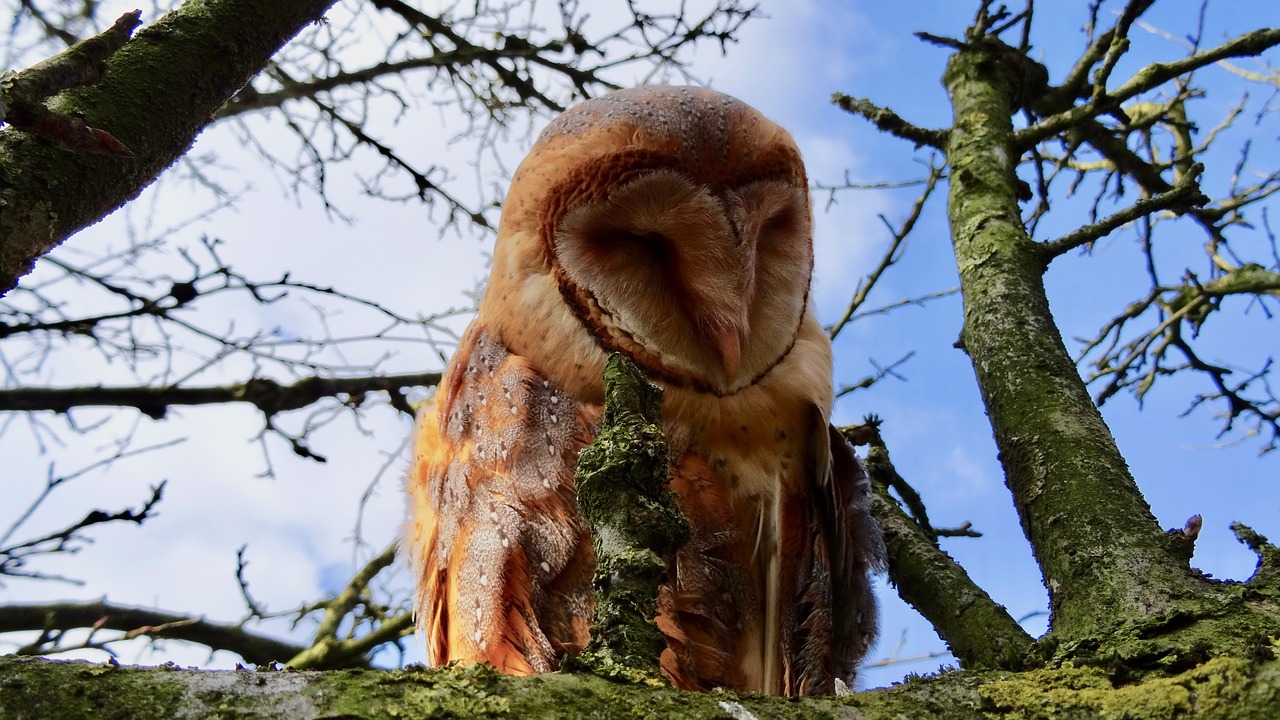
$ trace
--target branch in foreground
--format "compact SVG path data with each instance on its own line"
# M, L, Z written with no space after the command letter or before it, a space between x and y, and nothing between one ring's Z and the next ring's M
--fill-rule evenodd
M867 459L867 467L873 487L872 510L883 531L889 558L889 574L901 597L929 620L965 669L1021 669L1026 663L1034 641L1003 608L973 582L963 568L938 547L933 537L904 511L888 491L888 478L896 474L886 448L875 433Z
M116 138L106 131L88 126L83 119L70 114L51 111L44 103L48 97L67 88L90 85L101 79L105 71L106 60L124 45L141 21L140 10L123 14L107 31L83 41L19 73L0 75L0 119L12 126L33 133L67 147L84 152L128 158L133 158L132 152Z
M866 720L945 717L949 720L991 720L1056 717L1129 717L1134 707L1150 708L1150 716L1198 720L1220 720L1226 707L1237 717L1273 717L1280 660L1218 658L1175 676L1117 687L1105 668L1072 666L1019 674L952 672L839 698L782 698L728 692L702 693L612 681L585 674L552 673L527 677L503 676L484 666L387 671L301 672L184 670L174 667L132 668L115 665L0 657L0 720L83 716L143 720L183 717L304 718L480 717L743 718L806 720L817 717L856 717Z
M304 649L300 646L253 633L237 625L212 623L202 618L145 608L115 605L102 601L85 603L21 604L0 606L0 633L30 631L65 632L77 629L116 630L125 635L112 641L125 640L140 637L173 639L201 644L215 650L225 650L238 654L248 663L266 665L293 657ZM33 647L28 651L42 653L59 651L48 647Z
M397 409L412 414L399 391L405 387L437 386L441 374L437 372L339 378L313 376L285 385L269 378L256 378L235 385L204 387L116 387L22 388L0 391L0 411L51 411L64 413L74 408L94 406L131 407L154 419L162 419L171 406L221 404L243 402L252 404L268 417L305 407L323 398L341 395L356 395L379 391L389 392Z
M670 486L670 456L661 421L662 390L650 384L641 370L621 353L614 353L606 363L604 416L601 429L593 443L582 450L575 472L578 509L591 528L596 565L592 580L596 601L589 645L577 660L602 674L661 684L658 659L667 643L657 623L659 589L666 575L668 560L690 537L690 527Z

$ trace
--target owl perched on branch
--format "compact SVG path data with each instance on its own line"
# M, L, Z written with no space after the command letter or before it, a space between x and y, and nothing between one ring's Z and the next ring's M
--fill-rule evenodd
M430 662L484 662L513 675L546 672L587 644L591 627L593 552L589 532L575 507L574 465L600 425L604 361L616 350L632 358L665 392L662 418L672 457L672 488L692 528L691 538L669 558L666 581L659 590L657 623L666 639L660 667L676 686L687 689L728 688L789 695L832 693L838 680L848 683L875 634L876 608L867 572L882 565L883 542L869 515L867 479L848 445L827 423L833 398L831 347L811 308L812 225L806 173L790 134L735 98L693 87L647 87L611 93L569 109L548 125L514 176L503 210L490 278L477 317L463 336L431 406L420 413L408 486L411 516L406 535L417 585L416 616Z

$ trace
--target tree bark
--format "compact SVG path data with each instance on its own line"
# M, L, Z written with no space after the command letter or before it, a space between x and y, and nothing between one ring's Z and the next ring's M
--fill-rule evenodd
M199 671L168 666L149 668L0 656L0 720L41 718L113 720L158 720L179 717L232 717L248 719L389 718L667 718L796 718L988 720L1003 718L1128 718L1134 720L1273 720L1280 705L1280 661L1257 662L1220 658L1176 676L1116 688L1105 670L1072 666L1021 673L951 672L840 698L782 698L724 692L701 693L610 681L593 675L557 673L520 678L503 676L483 666L383 671L275 671L269 670Z
M1119 624L1175 613L1180 599L1204 590L1162 531L1132 477L1110 431L1089 396L1052 318L1043 283L1044 260L1025 230L1017 201L1015 169L1020 157L1011 121L1021 89L1017 66L1008 59L1018 53L986 37L953 54L943 80L954 107L955 123L946 148L951 172L949 216L964 301L963 347L971 358L1016 507L1049 591L1053 633L1069 638L1093 636Z
M198 134L232 96L266 65L272 55L305 26L320 19L335 0L190 0L141 30L107 61L105 77L93 85L61 93L48 102L51 111L81 118L89 125L107 131L135 153L133 158L109 157L70 150L9 126L0 131L0 295L7 293L38 259L72 234L98 220L135 197L188 149Z

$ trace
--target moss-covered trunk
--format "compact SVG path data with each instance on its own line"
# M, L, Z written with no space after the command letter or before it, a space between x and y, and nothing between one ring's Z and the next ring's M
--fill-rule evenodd
M90 126L110 132L134 153L134 158L109 157L70 150L11 127L0 131L0 295L11 289L39 258L76 231L91 224L133 198L182 155L223 104L263 68L280 47L305 26L320 19L335 0L186 0L179 8L141 30L107 61L105 76L94 85L60 94L48 104L56 112L82 117Z
M1015 170L1021 150L1015 145L1011 119L1021 92L1020 54L985 36L955 53L947 67L943 82L954 106L955 122L946 150L951 168L949 216L964 300L963 345L972 360L1010 490L1049 591L1054 635L1076 639L1125 622L1138 622L1179 612L1182 599L1205 590L1157 524L1065 347L1050 312L1043 282L1044 264L1020 217Z

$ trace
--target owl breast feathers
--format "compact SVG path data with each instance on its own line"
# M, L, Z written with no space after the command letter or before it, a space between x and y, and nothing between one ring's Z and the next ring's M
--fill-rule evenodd
M850 449L827 423L832 401L830 345L810 306L812 223L804 167L791 135L740 101L702 88L647 87L611 93L565 111L546 128L514 177L504 208L486 294L429 407L420 412L408 485L411 516L406 535L417 586L415 609L430 663L483 662L515 675L549 671L588 643L592 605L593 552L588 529L576 510L573 472L577 456L600 426L604 362L614 350L630 356L665 392L663 421L673 460L671 485L694 532L671 559L659 597L658 625L668 641L660 666L676 686L689 689L720 687L790 695L832 693L838 679L848 684L875 634L876 608L867 572L882 566L883 541L868 513L868 480Z

